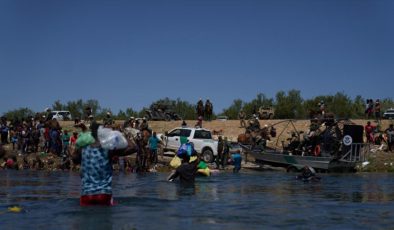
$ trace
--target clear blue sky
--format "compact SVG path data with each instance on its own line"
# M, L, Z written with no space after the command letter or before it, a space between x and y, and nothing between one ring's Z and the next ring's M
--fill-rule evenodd
M114 112L131 107L137 111L154 101L165 97L178 98L194 103L200 98L213 100L216 114L239 98L250 102L259 92L273 98L279 90L299 89L304 98L343 92L352 97L360 94L365 98L392 98L394 93L394 0L215 0L176 1L148 0L144 1L122 0L0 0L0 113L26 106L36 111L41 111L57 100L64 102L80 99L97 99L102 107L109 108Z

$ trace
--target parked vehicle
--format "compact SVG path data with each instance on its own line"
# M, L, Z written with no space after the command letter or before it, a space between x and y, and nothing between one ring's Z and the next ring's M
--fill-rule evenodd
M260 107L258 111L258 115L257 113L259 119L272 119L274 116L275 112L273 108L271 107Z
M160 103L156 103L152 105L151 105L149 109L145 110L145 116L147 119L148 120L165 121L176 120L182 120L181 116L174 112L172 106L166 104Z
M72 117L70 112L68 111L53 111L51 112L52 118L53 119L55 119L59 121L63 121L72 120Z
M188 141L193 143L196 151L201 155L203 160L209 163L213 162L215 156L217 156L217 151L218 141L214 140L212 137L211 131L201 128L187 128L189 127L184 128L180 127L181 128L176 128L169 131L164 134L158 134L158 137L162 139L165 145L163 150L167 151L176 152L179 148L181 144L181 138L187 138Z
M171 111L153 110L145 110L145 113L147 120L162 121L181 120L182 118L177 114Z
M383 118L388 119L394 119L394 108L389 108L391 109L388 109L384 112L383 117Z
M229 119L228 116L222 115L218 115L220 116L217 116L216 120L221 121L227 121Z

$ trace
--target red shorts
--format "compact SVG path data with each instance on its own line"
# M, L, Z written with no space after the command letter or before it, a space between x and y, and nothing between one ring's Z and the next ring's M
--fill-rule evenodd
M99 194L95 195L84 195L80 197L80 205L83 206L101 205L106 206L113 206L114 204L111 194Z

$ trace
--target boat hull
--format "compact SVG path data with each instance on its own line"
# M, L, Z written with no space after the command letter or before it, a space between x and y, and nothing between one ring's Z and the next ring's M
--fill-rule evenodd
M250 151L249 153L255 158L256 162L273 166L278 167L283 167L287 169L300 169L305 166L309 166L317 170L327 172L353 172L355 168L356 164L353 162L348 162L337 160L332 157L321 157L311 156L291 155L273 151Z

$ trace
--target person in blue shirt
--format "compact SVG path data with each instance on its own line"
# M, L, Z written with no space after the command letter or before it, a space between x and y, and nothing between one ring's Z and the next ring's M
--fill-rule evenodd
M150 152L151 156L150 154L151 163L155 164L156 165L158 161L158 151L157 153L158 147L159 142L160 144L160 140L157 136L156 132L153 132L152 136L150 137L148 141Z
M233 163L234 166L233 171L234 173L238 173L241 168L242 157L240 151L241 150L237 150L237 151L231 154L231 156Z

